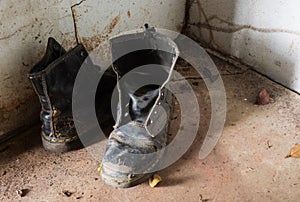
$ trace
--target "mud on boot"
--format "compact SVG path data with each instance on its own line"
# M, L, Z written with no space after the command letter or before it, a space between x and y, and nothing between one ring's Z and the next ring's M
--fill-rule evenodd
M46 52L43 58L29 71L28 75L39 98L42 107L40 117L42 124L41 132L42 142L45 149L51 152L57 153L61 153L80 148L82 145L75 128L72 113L72 96L74 83L78 72L84 62L94 68L96 68L88 57L88 54L83 45L79 44L75 47L68 51L67 51L54 39L49 37ZM109 82L108 86L113 89L116 77L110 73L103 76L105 82ZM109 99L107 95L98 94L104 99ZM102 91L100 87L99 93L107 93L107 89ZM98 116L106 112L97 110Z
M159 165L163 158L163 154L159 154L159 151L166 146L168 125L170 121L170 115L173 106L171 93L164 86L168 81L178 57L178 49L175 43L169 38L159 33L153 28L147 28L143 32L119 36L111 39L111 49L113 61L113 67L118 76L118 91L119 95L118 99L117 118L115 128L110 135L102 162L99 169L102 180L106 183L115 187L130 187L138 184L148 179Z

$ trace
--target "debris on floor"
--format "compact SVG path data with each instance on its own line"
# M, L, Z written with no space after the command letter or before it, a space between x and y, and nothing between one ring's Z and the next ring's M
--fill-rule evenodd
M73 195L74 193L70 191L66 190L64 190L62 191L65 196L69 197Z
M199 194L199 201L202 202L207 202L211 200L209 199L204 199L202 195L203 194Z
M266 89L264 88L263 88L257 97L257 99L256 104L259 105L266 105L270 103L270 96Z
M3 176L7 174L7 171L6 170L2 171L1 177L2 176Z
M150 179L149 177L149 185L153 188L157 186L160 181L161 183L162 179L158 174L154 174Z
M296 144L295 146L290 149L290 154L285 157L287 158L291 157L294 158L300 158L300 144Z
M21 197L22 197L26 196L29 191L29 189L19 189L21 190L17 190L16 193Z

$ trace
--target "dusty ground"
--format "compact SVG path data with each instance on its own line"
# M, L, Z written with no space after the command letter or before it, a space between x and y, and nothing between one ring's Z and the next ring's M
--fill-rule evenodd
M227 117L222 136L216 148L205 160L199 160L198 156L201 143L205 134L210 116L209 97L203 81L199 79L189 79L199 99L201 110L201 120L199 133L191 148L181 159L171 166L159 172L163 180L156 189L151 188L146 182L133 188L125 189L117 189L106 185L101 181L97 169L99 163L94 159L86 149L75 151L60 155L50 154L43 150L39 135L39 125L0 146L0 201L144 201L300 201L300 159L285 158L292 146L300 142L300 96L265 78L250 70L246 71L230 65L220 60L214 59L222 74L227 94ZM254 105L257 95L263 87L267 89L271 95L272 100L271 104L263 106ZM179 71L186 75L192 75L192 71L182 63ZM16 190L23 190L25 196L21 197Z

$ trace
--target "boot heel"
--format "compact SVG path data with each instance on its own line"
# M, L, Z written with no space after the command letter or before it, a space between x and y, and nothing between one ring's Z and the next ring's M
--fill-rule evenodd
M77 139L69 142L51 142L42 137L42 143L45 150L49 151L49 152L58 154L67 152L72 150L76 150L82 148L83 148L83 146L80 140L81 139Z

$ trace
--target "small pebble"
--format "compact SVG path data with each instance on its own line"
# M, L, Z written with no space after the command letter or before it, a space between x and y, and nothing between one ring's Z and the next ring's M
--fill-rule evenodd
M70 197L73 193L67 190L64 190L63 193L65 196Z
M257 97L257 99L256 104L259 105L266 105L270 103L270 96L266 89L264 88L263 88Z
M7 172L8 171L4 170L1 175L3 176L7 174Z
M26 196L26 195L29 191L29 189L20 189L22 190L18 190L16 191L19 196L22 197Z

